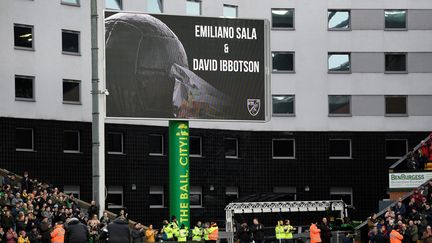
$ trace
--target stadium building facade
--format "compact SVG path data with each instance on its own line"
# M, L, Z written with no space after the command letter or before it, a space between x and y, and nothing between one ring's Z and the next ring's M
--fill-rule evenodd
M308 2L297 0L252 1L248 0L98 0L101 8L169 14L268 19L272 24L271 35L272 66L271 85L273 115L269 123L209 122L191 122L191 219L223 219L225 204L235 199L261 193L286 193L290 200L342 199L354 208L352 217L361 219L378 208L378 200L387 198L388 180L388 167L412 148L432 130L432 2L428 0L376 0L348 1L332 0ZM81 199L91 200L92 191L91 90L90 0L6 0L0 2L0 106L0 166L17 173L29 170L30 176L61 186L67 192L78 194ZM107 208L113 210L126 206L131 218L147 223L160 221L168 216L168 130L166 121L107 120L105 127Z

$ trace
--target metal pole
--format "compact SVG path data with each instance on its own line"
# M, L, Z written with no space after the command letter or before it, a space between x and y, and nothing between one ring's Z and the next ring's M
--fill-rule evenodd
M187 121L169 121L169 196L169 201L170 215L176 217L180 225L184 224L188 228L190 228L190 192L189 177L190 179L189 170L189 126Z
M99 11L97 5L98 0L91 0L91 46L92 68L92 92L91 90L92 98L92 192L93 200L95 200L99 209L99 216L101 216L105 208L105 168L104 125L104 105L105 93L103 84L99 78L101 69L99 69L99 59L100 55L98 46L99 46L98 40L99 30L103 30L97 26L102 23L98 23Z

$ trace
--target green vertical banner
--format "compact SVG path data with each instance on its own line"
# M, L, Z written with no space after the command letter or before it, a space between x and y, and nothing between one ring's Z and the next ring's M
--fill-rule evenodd
M170 215L177 218L179 225L183 224L190 229L190 201L189 194L190 190L189 179L189 128L188 121L169 121L169 199Z

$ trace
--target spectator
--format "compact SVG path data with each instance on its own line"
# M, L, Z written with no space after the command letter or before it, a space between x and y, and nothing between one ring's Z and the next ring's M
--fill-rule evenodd
M107 232L109 236L108 241L108 243L122 243L129 242L130 238L130 234L128 224L128 222L125 217L121 216L120 216L107 226Z
M22 190L30 191L34 190L33 189L32 181L29 178L28 173L26 170L23 175L23 177L21 181L21 186Z
M32 229L28 235L30 243L41 243L42 237L39 232L37 228L36 227L32 228Z
M99 233L99 228L100 222L96 214L93 214L93 217L89 220L88 221L87 225L88 223L90 238L91 242L95 242L98 237Z
M431 226L427 226L426 231L423 233L422 240L424 243L432 243L432 230Z
M156 241L155 238L158 232L157 231L153 229L153 225L151 223L148 228L145 232L145 236L146 240L147 243L154 243Z
M20 231L18 239L18 243L30 243L29 239L26 234L26 231L22 230L23 231Z
M330 243L331 235L331 230L328 223L327 218L323 218L321 224L319 225L321 241L323 243Z
M418 228L417 225L415 225L413 220L411 220L410 219L408 228L411 238L411 242L417 242L419 238L418 232Z
M108 218L108 213L105 211L104 211L102 216L99 221L100 221L101 224L107 225L111 222L109 216Z
M405 216L406 212L406 209L404 204L403 204L401 199L400 198L396 205L394 210L396 215L398 215Z
M144 235L144 227L140 223L136 223L134 226L134 227L131 232L132 242L133 243L138 243L142 242Z
M48 222L48 218L44 217L46 218L43 218L41 224L40 222L39 228L41 235L41 242L44 243L49 243L51 242L51 238L50 234L51 226Z
M7 210L5 214L2 217L2 223L3 227L7 230L11 228L15 228L15 220L13 216L12 215L10 210Z
M86 226L80 222L77 218L72 218L68 220L65 235L65 243L77 243L86 242L89 238L89 232Z
M251 234L250 229L247 224L246 222L245 222L240 225L240 228L238 232L238 236L240 241L240 243L250 243L251 239Z
M251 226L251 230L253 235L253 239L255 243L264 243L264 225L260 223L258 219L256 218L254 218L253 221L253 225ZM288 223L289 227L290 226L289 224L289 220Z
M1 226L0 224L0 242L4 242L3 241L5 234L4 230Z
M377 217L376 213L372 213L370 217L368 218L367 222L369 230L373 229L376 226L377 222Z
M17 243L17 241L18 237L16 232L15 232L13 228L9 228L7 232L6 233L6 243Z
M376 243L377 241L378 234L378 230L377 227L375 227L371 230L370 230L368 234L369 238L369 243Z
M93 217L93 215L96 215L97 219L98 217L98 207L96 205L96 201L92 200L91 203L90 208L89 206L88 213L89 217Z

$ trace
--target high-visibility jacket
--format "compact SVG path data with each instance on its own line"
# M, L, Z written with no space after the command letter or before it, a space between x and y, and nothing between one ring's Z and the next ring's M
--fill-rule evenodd
M310 233L310 243L316 243L321 242L320 233L321 230L315 225L317 224L312 224L309 229Z
M287 239L293 239L293 233L294 227L290 225L284 225L284 234L285 234L284 238Z
M166 237L166 240L172 240L173 238L173 230L169 224L164 226L163 227L163 231Z
M177 232L179 232L178 235L178 242L186 242L188 237L188 230L186 229L181 229Z
M214 241L218 240L219 236L218 227L217 225L215 225L211 226L208 230L209 234L208 236L209 240Z
M402 243L403 237L399 232L393 229L390 234L390 243Z
M51 237L51 242L54 243L64 243L65 230L64 229L62 225L59 225L55 226L53 231L52 231L50 235Z
M275 228L275 233L276 239L284 239L285 235L284 228L283 226L278 224Z
M197 226L196 225L192 231L192 241L201 241L203 237L203 233L204 233L202 228Z
M210 240L209 239L209 228L204 228L203 231L203 239L206 241Z

